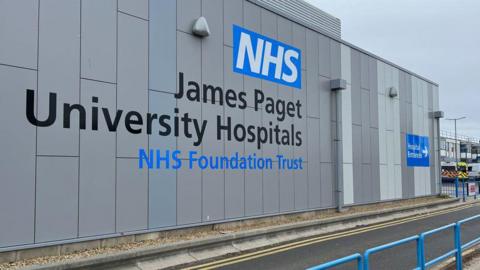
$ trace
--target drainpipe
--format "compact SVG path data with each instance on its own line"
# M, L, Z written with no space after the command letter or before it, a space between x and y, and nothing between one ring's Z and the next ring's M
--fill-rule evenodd
M342 211L344 203L343 184L343 175L342 166L343 162L342 149L342 131L341 127L342 109L341 93L340 90L346 89L346 80L340 79L335 79L330 81L330 85L331 91L333 91L335 95L336 109L336 135L334 139L335 143L336 163L336 170L335 174L336 184L336 188L335 193L337 205L337 211L340 212Z
M437 164L435 164L439 167L437 168L438 176L438 180L437 178L438 184L438 194L440 194L442 190L441 169L441 158L440 139L440 119L444 117L444 112L442 111L436 111L432 112L432 114L434 121L436 120L437 126L437 152L436 150Z

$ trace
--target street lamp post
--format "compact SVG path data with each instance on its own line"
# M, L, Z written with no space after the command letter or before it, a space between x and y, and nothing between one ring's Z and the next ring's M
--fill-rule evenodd
M458 183L458 170L457 166L458 162L457 146L458 142L457 137L457 121L460 120L467 118L465 117L459 117L457 118L446 118L446 120L454 121L454 134L455 140L455 170L457 174L456 175L456 183ZM464 181L462 178L462 188L463 200L464 202L466 201L465 194L465 190ZM457 185L458 187L458 184Z

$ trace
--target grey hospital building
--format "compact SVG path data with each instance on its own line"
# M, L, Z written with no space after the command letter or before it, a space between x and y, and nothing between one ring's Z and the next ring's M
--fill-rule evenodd
M263 217L434 195L439 193L440 166L439 153L439 89L437 84L341 39L340 20L300 0L29 0L0 0L0 252L161 231ZM409 135L416 136L429 143L409 149ZM410 158L427 158L422 166L409 165Z

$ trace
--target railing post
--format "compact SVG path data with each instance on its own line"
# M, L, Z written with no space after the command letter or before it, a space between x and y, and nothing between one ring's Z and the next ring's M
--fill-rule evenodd
M364 262L363 270L369 270L369 254L368 249L364 254L363 258Z
M417 265L418 269L423 270L425 270L425 263L424 244L424 235L420 235L418 240L417 241Z
M466 180L462 179L462 186L463 202L467 201L466 200L466 194L465 181Z
M455 179L455 195L457 199L459 196L459 184L458 175Z
M456 270L462 270L462 246L461 242L460 225L461 227L460 223L457 222L455 226L455 236L454 241L455 239L455 247L457 251L456 254Z
M357 270L362 270L363 268L363 266L362 257L358 257L357 262Z

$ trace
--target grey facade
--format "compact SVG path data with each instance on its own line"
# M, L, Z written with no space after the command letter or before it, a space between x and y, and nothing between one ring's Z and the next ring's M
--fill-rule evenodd
M0 6L0 28L0 155L0 251L43 245L221 222L232 220L336 207L336 163L335 132L337 124L341 126L341 172L344 204L351 205L438 194L438 124L428 113L438 110L438 85L338 39L307 27L246 0L136 0L2 0ZM304 118L278 123L287 129L292 123L302 132L304 141L301 146L267 145L258 151L255 143L219 140L208 130L202 145L192 146L192 138L128 133L121 124L117 132L109 132L102 121L96 131L80 129L75 120L69 129L62 128L60 119L51 127L35 127L25 119L25 89L34 89L36 114L39 119L47 118L50 91L58 93L57 107L60 112L62 103L76 103L92 107L92 96L98 97L102 108L132 110L145 114L149 112L171 114L175 107L201 119L215 119L216 115L229 116L236 122L261 126L278 120L263 110L257 111L250 107L240 110L216 104L187 102L173 98L178 86L179 72L183 72L188 79L242 92L262 89L267 96L292 101L301 100ZM302 51L302 89L298 90L271 82L232 72L232 28L234 24L294 46ZM138 148L193 150L206 154L255 153L259 156L303 157L305 169L296 171L276 170L213 171L182 168L178 170L142 170L138 168ZM407 167L405 163L405 133L412 133L430 137L430 168ZM330 89L330 80L339 78L347 80L347 89L341 92L341 119L336 119L335 95ZM191 34L192 22L201 15L208 19L211 35L202 39ZM387 92L390 87L398 89L399 95L392 99ZM87 116L87 126L93 125Z

